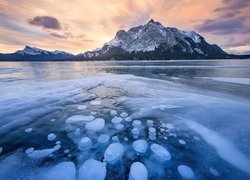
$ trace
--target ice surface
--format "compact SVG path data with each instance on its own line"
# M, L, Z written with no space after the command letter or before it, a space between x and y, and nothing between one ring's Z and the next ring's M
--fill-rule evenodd
M148 145L147 141L146 141L142 139L138 140L137 140L133 142L133 146L134 150L138 152L139 153L145 153L147 151Z
M102 162L92 159L88 159L90 160L85 161L81 167L80 166L79 173L79 180L104 180L106 176L106 164Z
M97 141L100 143L107 143L109 141L110 137L108 134L102 134L99 136Z
M65 122L68 123L72 123L81 121L86 122L91 121L95 119L94 116L90 115L86 116L82 115L75 115L70 117L68 118L67 118Z
M204 77L204 79L209 79L222 82L234 83L241 84L250 85L250 78L233 78L229 77L231 78L223 77Z
M26 129L25 130L26 133L31 133L33 130L33 128L28 128Z
M72 162L63 162L58 164L49 170L49 172L45 175L45 179L48 180L75 180L76 176L76 168L74 163Z
M162 146L158 144L155 143L150 146L152 147L150 147L152 152L156 155L159 160L164 160L162 161L170 160L171 158L171 156L167 149Z
M76 108L79 110L83 110L87 109L87 106L85 105L80 105Z
M50 141L54 141L56 139L56 135L54 133L50 133L47 137L48 140Z
M181 176L186 179L192 179L194 177L194 173L192 169L189 167L185 165L179 165L178 167L178 171Z
M165 111L163 110L170 109L178 108L181 106L169 105L157 105L159 106L154 106L153 105L152 110L160 110Z
M134 120L132 124L135 128L141 128L142 126L142 122L139 120Z
M102 118L98 118L90 122L86 123L85 127L87 130L94 131L99 131L104 128L105 124L105 120Z
M147 169L144 164L143 164L140 162L135 162L131 165L130 169L129 178L129 180L147 180L148 178L148 173Z
M250 174L250 161L246 155L244 154L226 139L215 132L196 122L190 121L185 121L185 122L188 126L188 127L197 133L202 136L205 141L214 147L220 157L234 166L247 173Z
M115 164L123 155L124 151L124 148L122 144L118 143L113 143L109 145L104 154L104 157L105 161L111 164Z

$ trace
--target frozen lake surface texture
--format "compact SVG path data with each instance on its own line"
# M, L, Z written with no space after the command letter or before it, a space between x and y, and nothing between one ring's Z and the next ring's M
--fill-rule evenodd
M0 180L82 180L123 179L135 180L154 179L250 179L250 60L180 60L178 61L133 61L107 62L99 61L91 62L0 62Z

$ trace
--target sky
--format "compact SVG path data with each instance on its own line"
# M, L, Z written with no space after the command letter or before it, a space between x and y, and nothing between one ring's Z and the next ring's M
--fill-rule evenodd
M115 35L117 31L122 29L127 30L132 27L145 24L152 18L167 27L175 27L181 30L194 31L206 38L208 43L217 44L229 53L245 54L250 52L250 0L150 0L59 0L0 0L0 53L8 53L23 49L25 45L33 46L48 50L61 50L77 54L103 46L104 43L110 41Z

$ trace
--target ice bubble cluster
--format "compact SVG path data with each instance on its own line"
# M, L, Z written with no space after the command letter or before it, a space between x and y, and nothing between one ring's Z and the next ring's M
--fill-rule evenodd
M147 125L148 127L152 127L154 124L153 120L147 120Z
M137 140L133 142L133 146L134 150L138 152L139 153L145 153L147 151L148 145L147 141L146 141L142 139L138 140Z
M106 164L102 162L92 159L88 159L90 160L85 161L81 167L80 166L79 173L79 180L104 180L106 176Z
M88 150L92 145L92 140L88 137L85 137L81 138L81 139L78 144L78 149L82 151Z
M134 139L138 139L140 134L140 129L134 127L131 131L132 134Z
M135 128L141 128L142 126L142 122L139 120L134 120L132 124Z
M149 139L152 140L156 140L156 129L153 127L149 127L148 136L149 134Z
M87 109L87 106L85 105L80 105L76 108L79 110L83 110Z
M50 133L47 137L48 140L50 141L54 141L56 139L56 135L54 133Z
M194 173L192 169L189 167L185 165L179 165L178 167L178 171L181 176L186 179L192 179L194 177Z
M104 128L105 124L105 120L102 118L98 118L94 120L87 123L85 126L86 129L92 131L99 131Z
M118 143L113 143L109 145L104 154L104 159L107 163L112 164L114 164L123 156L124 152L124 148L122 144Z
M47 180L75 180L76 176L76 168L74 163L72 162L63 162L58 164L51 169L50 169L45 178Z
M148 178L148 173L147 169L144 164L143 164L140 162L135 162L131 165L129 175L129 180L147 180Z
M171 156L168 150L162 146L158 144L155 143L150 146L152 147L150 147L152 152L156 155L157 159L162 161L166 161L171 159Z
M82 115L75 115L73 116L72 116L68 118L67 118L65 122L68 123L72 123L81 121L86 122L91 121L95 119L95 117L91 115L86 116Z

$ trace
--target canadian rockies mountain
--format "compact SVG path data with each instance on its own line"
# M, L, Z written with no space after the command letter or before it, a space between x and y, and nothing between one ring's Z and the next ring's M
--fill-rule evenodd
M237 55L229 54L224 51L216 44L210 44L200 35L193 31L189 32L180 30L172 27L164 27L162 24L151 19L147 24L132 28L127 31L121 30L118 31L112 40L104 44L102 48L98 48L92 51L88 51L77 55L61 51L49 51L33 47L26 46L23 50L19 50L13 53L5 54L0 54L0 60L9 60L13 61L26 60L44 60L42 61L51 60L157 60L180 59L220 59L243 58L250 58L250 55Z

